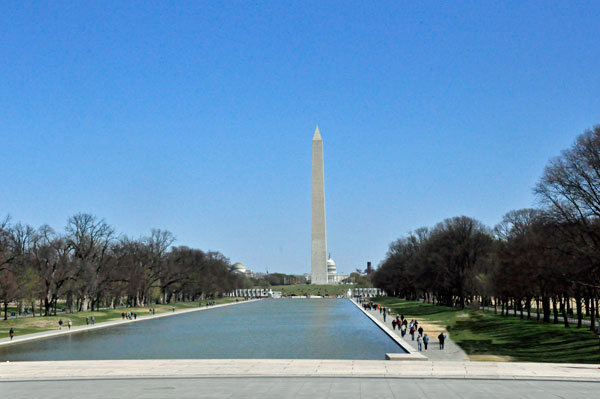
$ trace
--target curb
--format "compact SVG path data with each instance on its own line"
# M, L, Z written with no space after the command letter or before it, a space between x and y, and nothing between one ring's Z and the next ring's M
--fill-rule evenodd
M407 352L406 354L398 353L386 353L386 360L406 360L423 361L428 360L428 357L417 351L408 344L401 338L392 332L386 325L382 323L367 312L357 303L354 299L350 298L350 301L364 314L373 322L384 332L402 348Z
M71 329L53 330L30 334L19 337L12 340L0 341L0 347L10 345L14 345L39 340L53 338L60 336L98 329L111 327L125 324L145 321L158 319L166 317L178 315L200 311L204 311L228 306L235 305L257 301L257 299L253 299L251 300L222 304L206 307L201 307L181 310L174 312L167 312L156 315L139 317L134 320L116 320L103 322L93 325L79 326Z

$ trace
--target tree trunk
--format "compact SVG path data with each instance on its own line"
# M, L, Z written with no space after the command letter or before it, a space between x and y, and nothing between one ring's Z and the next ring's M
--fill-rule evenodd
M546 296L542 296L542 300L543 312L544 316L543 317L543 322L548 323L550 322L550 301L548 297Z
M590 326L590 330L593 331L597 331L595 330L596 318L596 310L598 306L598 301L597 297L593 298L597 295L594 294L593 295L590 299L592 310L590 314L590 319L591 321ZM600 327L599 330L600 332Z
M48 297L47 295L45 298L44 296L44 305L43 303L44 311L44 316L49 316L51 311L51 307L52 303Z
M564 323L564 327L568 328L569 326L568 316L567 313L566 309L568 300L568 298L564 297L566 298L561 299L560 304L560 309L563 317Z
M519 299L518 305L520 313L520 319L522 320L524 318L523 309L523 300L521 299Z
M68 313L74 313L74 307L73 309L74 301L74 295L71 293L70 292L67 296L67 300L66 307Z
M558 314L557 301L555 296L552 297L553 316L553 324L558 324Z
M582 326L582 321L583 317L582 310L582 298L578 295L576 298L576 302L577 320L577 328L581 328ZM587 303L587 298L586 301Z
M4 301L4 320L7 320L8 316L8 301Z
M84 297L81 302L82 311L88 311L89 309L89 299L88 297Z

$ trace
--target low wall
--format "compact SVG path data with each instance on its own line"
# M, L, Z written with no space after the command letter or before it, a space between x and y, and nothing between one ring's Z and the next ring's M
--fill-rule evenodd
M361 305L357 303L353 298L349 300L356 305L359 309L364 314L373 322L385 333L401 347L408 353L386 353L386 360L417 360L421 361L428 360L428 358L414 349L407 343L401 338L394 334L392 330L363 309Z

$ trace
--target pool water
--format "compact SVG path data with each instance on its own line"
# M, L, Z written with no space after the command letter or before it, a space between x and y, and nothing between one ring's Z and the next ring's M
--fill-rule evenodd
M384 360L386 353L406 353L403 349L391 339L352 303L346 299L268 299L258 301L127 324L107 328L75 333L53 338L0 347L0 361L85 360L120 359L268 358L279 359L365 359Z

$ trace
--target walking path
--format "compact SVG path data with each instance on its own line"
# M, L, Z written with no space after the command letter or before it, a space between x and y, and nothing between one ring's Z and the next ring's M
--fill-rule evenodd
M437 337L440 331L427 331L424 325L424 334L428 334L430 338L428 349L421 352L424 355L430 360L439 361L468 361L469 359L468 355L457 344L452 341L449 333L445 331L447 337L445 341L443 350L439 350L439 343ZM393 334L402 339L400 329L393 330L391 322L393 318L388 316L385 324L383 321L383 314L376 309L364 311L385 325L391 332ZM404 338L403 337L403 342L407 343L415 352L418 348L416 338L418 334L415 332L415 341L412 340L408 330ZM362 309L362 305L357 304ZM419 319L419 325L421 325L421 321Z
M151 378L113 378L48 381L20 381L0 382L0 391L4 397L12 399L27 399L39 397L46 399L84 398L89 399L124 398L162 399L199 398L289 399L362 399L366 398L389 399L407 398L444 399L518 398L537 399L557 398L568 399L597 398L600 383L583 381L563 381L460 379L434 379L376 378L270 377L237 377L183 378L155 377Z
M220 304L207 307L202 307L180 310L152 315L144 316L138 316L137 319L131 320L119 320L109 321L93 324L95 325L74 326L69 329L65 324L61 330L53 330L19 336L15 336L11 342L10 338L0 338L0 346L22 343L40 339L50 338L63 335L103 328L111 327L124 324L138 322L187 313L208 310L228 306L252 302L256 300L246 300L248 301L233 302L224 304Z
M146 377L209 377L224 376L321 377L342 376L365 377L411 378L460 378L563 380L584 380L600 382L600 365L584 364L482 362L353 360L285 359L215 359L159 360L146 360L55 361L41 362L10 362L0 363L0 381L55 379Z
M405 341L400 335L395 334L392 330L366 310L357 302L353 299L350 299L359 309L362 312L369 318L385 333L401 347L407 353L386 353L386 360L427 360L427 357L419 352Z

